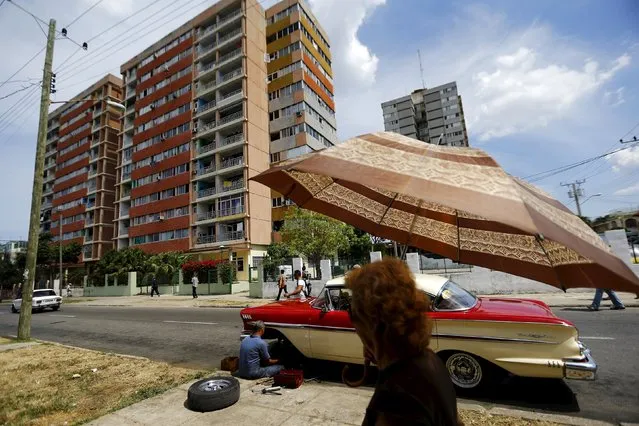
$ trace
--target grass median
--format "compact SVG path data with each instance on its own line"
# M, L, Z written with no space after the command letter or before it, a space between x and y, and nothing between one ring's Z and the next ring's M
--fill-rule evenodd
M165 363L50 344L41 344L25 348L5 351L0 358L0 424L23 425L80 424L142 400L159 394L178 385L204 376L208 372L175 367Z

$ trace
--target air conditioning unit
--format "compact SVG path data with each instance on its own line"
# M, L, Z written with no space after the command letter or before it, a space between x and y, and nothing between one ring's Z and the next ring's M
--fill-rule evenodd
M195 125L192 131L193 133L197 133L198 129L197 125L196 127Z
M296 111L296 116L298 117L302 117L303 114L302 111L298 111L297 113Z
M154 110L155 109L155 105L153 104L151 104L150 107L151 110Z
M271 62L271 59L269 54L268 53L264 53L264 62L269 63Z
M165 216L163 215L158 215L158 220L161 221L165 220Z
M163 67L163 70L166 72L168 72L169 68L168 65L165 64Z

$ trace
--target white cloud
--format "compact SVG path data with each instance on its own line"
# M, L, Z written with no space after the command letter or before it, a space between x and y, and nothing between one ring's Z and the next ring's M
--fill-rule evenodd
M362 43L358 37L358 31L365 21L367 17L371 15L376 8L385 4L386 0L311 0L310 2L313 12L329 35L333 60L335 79L339 81L340 90L354 90L371 85L375 82L379 59L367 46Z
M619 106L625 102L624 94L625 88L621 87L616 90L604 92L603 100L605 104L613 108Z
M545 126L551 121L559 118L569 110L577 102L597 89L630 63L630 56L623 55L616 59L610 67L602 71L597 61L589 59L579 68L548 61L542 65L543 58L532 49L520 46L514 54L497 56L494 71L490 72L482 71L475 74L473 78L479 109L473 118L473 126L482 141Z
M104 0L96 7L114 16L123 16L128 15L134 11L134 4L135 4L133 0ZM87 8L95 4L95 0L83 0L83 2L87 4Z
M608 160L611 164L614 171L620 171L626 169L639 167L639 145L631 148L618 152L608 157Z
M620 195L624 196L629 195L635 195L635 194L639 195L639 183L633 185L623 189L615 191L613 195Z

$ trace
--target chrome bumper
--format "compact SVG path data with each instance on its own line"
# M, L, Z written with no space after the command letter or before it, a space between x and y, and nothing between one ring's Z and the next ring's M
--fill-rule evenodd
M240 335L240 341L242 341L246 338L251 336L251 333L248 331L242 331Z
M564 377L568 379L583 380L596 380L597 365L588 348L580 342L578 342L583 359L579 360L565 360L564 365Z

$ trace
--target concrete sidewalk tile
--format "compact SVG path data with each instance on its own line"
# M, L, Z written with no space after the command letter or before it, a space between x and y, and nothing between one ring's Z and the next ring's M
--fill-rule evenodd
M486 408L478 404L467 403L461 402L458 401L457 406L459 410L474 411L483 413L488 412Z
M117 412L99 418L88 423L86 423L86 426L132 426L141 425L141 423L135 421L122 416L120 416Z
M163 394L135 404L118 411L118 415L132 421L145 425L171 424L175 424L177 418L181 422L195 420L201 415L186 408L184 404L187 398L187 393L182 389L176 388ZM167 419L171 419L171 421L167 423Z
M283 389L279 392L283 395L269 394L262 394L261 391L265 386L258 385L241 395L241 400L258 406L286 411L296 412L300 405L306 404L316 399L321 391L317 387L303 386L297 389Z
M569 425L582 426L611 426L612 423L601 421L564 415L552 414L528 411L503 408L499 407L496 407L488 410L488 414L493 415L516 417L531 420L540 420L552 422Z
M370 396L352 392L348 392L344 389L336 389L330 386L317 386L321 390L313 400L299 405L296 411L299 414L315 417L319 417L323 419L353 424L361 424L365 414L365 410L370 400Z
M293 414L288 412L276 410L274 407L268 408L245 403L240 399L236 404L225 409L201 414L196 418L181 424L187 424L191 426L220 425L248 425L271 426L279 426L289 418Z
M303 426L307 425L326 426L342 426L346 425L353 426L357 425L358 426L362 423L351 423L337 422L318 417L314 417L302 415L294 414L281 424L284 426Z
M41 343L35 342L26 342L22 343L12 343L1 345L0 346L0 352L11 350L21 349L26 348L33 346L39 345Z

